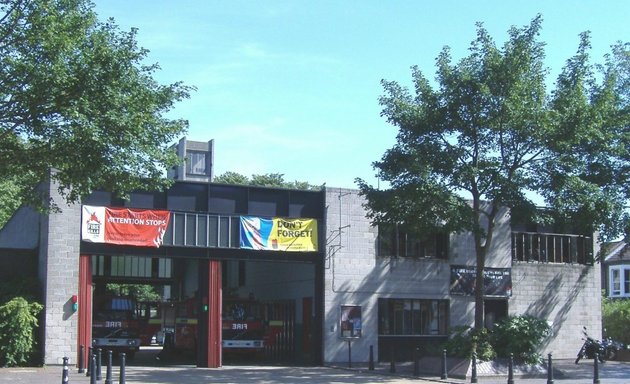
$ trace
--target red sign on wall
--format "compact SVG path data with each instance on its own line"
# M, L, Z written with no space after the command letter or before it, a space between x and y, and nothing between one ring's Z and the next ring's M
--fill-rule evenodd
M170 211L98 207L84 205L82 212L82 241L136 246L157 247L161 245L170 220Z

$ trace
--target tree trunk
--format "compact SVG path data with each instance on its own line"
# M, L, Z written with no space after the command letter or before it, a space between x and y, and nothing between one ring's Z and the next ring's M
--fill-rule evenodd
M475 286L475 329L484 329L484 282L485 254L485 247L478 247L482 249L477 249L477 258Z

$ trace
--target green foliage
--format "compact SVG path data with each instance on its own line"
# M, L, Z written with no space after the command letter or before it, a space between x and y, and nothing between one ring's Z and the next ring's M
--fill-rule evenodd
M130 296L134 298L139 301L157 301L161 300L160 294L156 292L155 288L153 286L145 284L123 284L109 283L106 287L107 291L113 294L120 296Z
M471 358L474 351L477 355L477 358L481 361L491 361L496 357L496 353L490 342L490 333L486 328L480 329L474 329L464 326L454 327L450 330L450 335L449 339L444 346L450 356Z
M284 180L284 175L279 173L273 173L257 175L252 175L251 179L238 173L230 171L216 177L215 177L213 181L219 183L243 185L247 185L267 187L272 187L303 190L321 190L323 186L315 186L308 183L299 181L289 182Z
M628 333L628 324L630 324L630 299L618 299L604 298L602 304L602 316L603 326L605 330L605 336L624 343L625 344L630 344L630 333Z
M137 46L135 28L128 32L120 31L113 20L99 21L89 0L0 0L0 98L4 101L0 113L0 180L20 176L15 179L19 200L41 209L56 208L36 185L52 177L65 201L76 202L98 188L111 191L123 197L137 189L158 189L168 184L163 171L178 163L177 156L168 146L186 131L187 121L171 120L164 117L178 101L188 98L192 88L181 84L161 85L152 76L160 68L155 64L145 64L147 50Z
M449 355L454 356L471 358L473 351L477 353L477 358L482 361L490 361L497 357L507 358L511 354L518 360L531 364L539 363L541 359L538 349L544 339L549 333L550 328L546 321L530 316L515 316L504 320L496 324L493 330L484 329L474 329L465 326L455 327L450 330L450 336L444 347Z
M538 40L543 19L537 15L528 26L510 28L507 41L499 48L481 23L477 27L477 35L470 47L470 54L454 63L449 48L445 47L436 59L435 87L417 66L412 69L413 91L393 81L382 80L384 94L380 99L383 117L398 129L397 143L373 164L379 179L390 187L382 189L357 178L358 185L365 198L369 216L374 223L397 223L420 232L432 233L438 230L449 232L471 231L475 242L478 286L482 286L483 271L487 249L491 248L501 207L507 207L524 219L535 217L537 204L530 197L541 196L555 217L578 226L581 234L591 235L597 229L603 237L616 237L624 228L623 206L630 194L630 136L627 131L630 124L630 88L628 84L630 69L630 44L618 43L602 65L594 66L589 61L589 35L582 34L576 55L568 60L552 92L547 92L544 43ZM475 328L483 328L483 298L480 290L476 296Z
M248 177L238 173L229 171L223 174L216 176L213 181L217 183L231 184L242 185L249 185L250 181Z
M19 189L14 182L10 179L0 180L0 228L2 228L6 223L18 209L21 203L19 196Z
M16 366L22 364L27 363L35 345L34 336L34 330L37 326L37 315L44 308L41 304L33 302L30 303L25 299L21 297L16 297L0 307L0 366Z
M523 361L530 364L535 364L540 362L542 358L538 350L542 342L549 333L550 327L545 320L530 316L525 315L523 316L516 316L505 319L496 324L492 332L491 340L498 356L507 357L512 353L516 360Z

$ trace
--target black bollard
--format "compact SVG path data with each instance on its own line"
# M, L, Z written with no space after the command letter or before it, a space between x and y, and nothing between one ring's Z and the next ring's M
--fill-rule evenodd
M348 367L351 368L352 368L352 364L351 347L351 342L349 338L348 340Z
M413 355L414 363L414 375L415 377L419 377L420 376L419 359L420 351L419 353L419 348L415 348L414 351Z
M553 372L552 361L552 355L550 352L548 355L547 375L547 384L554 384Z
M442 370L441 379L443 380L448 378L447 359L447 350L445 349L443 350L442 365Z
M471 379L471 383L478 383L476 361L476 354L477 353L473 352L472 357L472 368Z
M90 347L88 349L88 358L86 366L87 366L86 372L86 376L89 377L91 376L92 361L93 349L94 348Z
M390 352L390 368L389 372L391 373L395 373L396 372L395 363L395 355L393 347Z
M95 384L97 383L96 376L96 356L93 352L91 359L90 366L90 384Z
M124 384L126 383L125 372L125 364L126 364L125 360L126 358L126 354L124 353L120 353L120 365L119 380L119 384Z
M84 345L80 345L79 349L78 364L78 373L84 373Z
M513 355L514 354L510 353L508 365L508 377L507 384L514 384L513 371Z
M68 357L63 357L63 363L62 380L62 384L68 384L69 380L68 371Z
M373 347L374 346L370 345L369 350L369 370L371 370L371 371L375 369L374 366L374 362Z
M597 353L595 353L594 362L594 373L593 384L598 384L600 383L599 374L599 354Z
M106 375L105 384L113 384L112 379L112 354L113 354L111 350L107 350L107 364Z
M97 381L103 380L102 379L102 349L98 347L96 355L96 377Z

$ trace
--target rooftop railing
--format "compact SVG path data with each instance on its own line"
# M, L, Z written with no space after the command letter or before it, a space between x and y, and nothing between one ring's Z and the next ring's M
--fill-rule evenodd
M512 257L514 261L529 262L555 263L576 264L593 264L593 242L591 237L580 235L559 234L553 233L521 232L512 232Z

